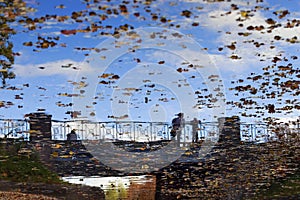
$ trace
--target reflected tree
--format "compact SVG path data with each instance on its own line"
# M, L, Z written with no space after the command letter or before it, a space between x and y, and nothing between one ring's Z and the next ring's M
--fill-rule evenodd
M0 1L0 36L1 34L0 43L0 77L2 82L2 86L6 86L6 80L15 78L15 74L12 69L12 65L14 64L15 56L20 54L14 52L13 49L13 44L11 40L11 38L16 32L12 27L12 23L14 23L17 19L17 18L21 16L25 16L28 10L24 1L20 0L2 0L4 1Z

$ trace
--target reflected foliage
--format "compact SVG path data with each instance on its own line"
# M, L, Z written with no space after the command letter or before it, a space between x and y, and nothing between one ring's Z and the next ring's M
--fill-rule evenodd
M12 69L12 67L14 63L14 57L20 55L20 54L13 51L13 43L11 39L11 38L16 32L12 27L12 23L13 23L20 17L25 15L27 11L26 5L24 1L20 0L4 0L0 2L0 33L1 37L0 42L0 77L2 81L2 83L3 87L6 83L6 79L10 79L15 78L15 74Z

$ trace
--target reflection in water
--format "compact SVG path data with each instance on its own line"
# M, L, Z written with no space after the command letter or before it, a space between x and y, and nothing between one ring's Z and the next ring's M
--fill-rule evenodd
M119 199L124 199L129 200L134 199L155 200L156 186L156 176L150 176L144 175L142 176L135 176L113 177L101 177L97 176L87 177L80 176L64 177L62 179L67 182L75 184L80 184L97 187L101 187L104 190L106 199L112 200Z

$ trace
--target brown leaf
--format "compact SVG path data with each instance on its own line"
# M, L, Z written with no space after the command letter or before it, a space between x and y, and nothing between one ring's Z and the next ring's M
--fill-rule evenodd
M181 12L181 16L186 16L184 17L190 18L192 14L192 12L188 10L185 10Z
M75 30L61 30L61 33L65 35L75 35L77 31Z
M275 25L276 23L276 21L272 20L274 19L269 18L266 20L266 24L267 23L270 25Z
M233 44L226 46L228 48L231 50L235 50L236 48L237 47Z
M24 42L23 45L26 46L33 46L33 43L31 42Z
M237 55L234 54L230 56L230 58L236 60L236 59L240 59L242 58Z
M119 75L114 75L109 79L115 79L115 80L120 78Z

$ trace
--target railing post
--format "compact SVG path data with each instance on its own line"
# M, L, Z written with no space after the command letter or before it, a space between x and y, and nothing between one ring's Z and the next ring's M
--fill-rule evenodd
M133 140L134 142L136 138L135 131L135 122L131 122L131 126L133 126ZM130 129L131 131L131 128Z
M11 128L13 135L14 133L14 123L15 122L11 121L11 126L12 130Z
M189 127L185 127L187 128L184 128L184 132L183 137L184 135L183 142L184 143L183 146L187 145L186 144L186 133L187 131L189 135Z
M100 123L99 121L99 140L103 139L102 138L103 132L103 128L102 130L103 126L103 123ZM106 125L105 126L106 128ZM105 129L104 128L104 130L105 130Z
M118 128L118 124L116 120L115 122L116 131L115 136L115 140L117 140Z
M251 142L255 141L254 140L254 136L253 133L254 135L253 131L253 127L252 126L254 125L250 124L249 125L248 131L251 137Z
M265 126L264 128L264 129L265 138L264 136L265 141L269 142L267 141L269 141L268 130Z
M153 129L153 125L151 121L150 123L150 141L152 141L153 140L152 135Z
M25 118L25 125L26 123L25 128L26 133L27 131L26 137L28 142L30 140L29 127L29 123Z
M66 137L67 133L65 132L67 132L66 127L66 123L68 122L63 122L63 139L66 140L67 138Z
M298 135L300 135L300 116L297 120L297 127Z
M165 125L167 137L168 141L170 139L170 135L169 124L167 122Z

